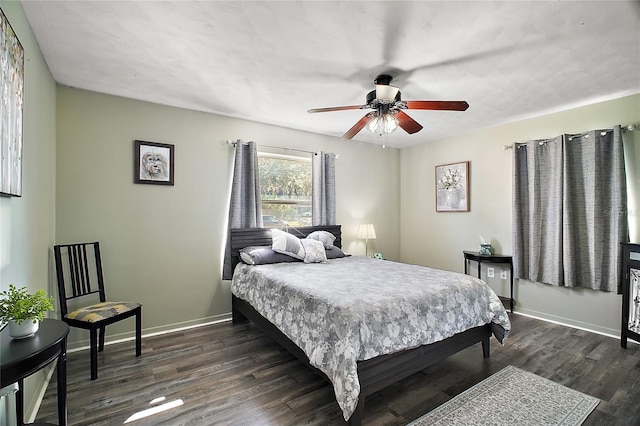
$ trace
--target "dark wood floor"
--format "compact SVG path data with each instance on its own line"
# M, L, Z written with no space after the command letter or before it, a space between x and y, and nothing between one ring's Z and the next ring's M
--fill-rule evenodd
M70 425L121 425L134 413L180 399L184 405L130 423L134 425L339 425L344 424L330 385L264 335L255 325L224 323L143 339L143 357L135 358L133 341L107 346L99 358L99 379L91 382L88 352L77 352L68 355L68 417ZM374 395L366 400L364 423L370 425L402 425L424 414L507 365L512 365L601 399L599 406L586 420L585 425L640 425L640 346L630 343L627 350L620 348L619 340L516 315L512 317L513 332L503 347L492 338L492 357L484 361L479 343ZM55 374L39 411L37 421L56 422ZM161 402L151 402L160 396L166 398Z

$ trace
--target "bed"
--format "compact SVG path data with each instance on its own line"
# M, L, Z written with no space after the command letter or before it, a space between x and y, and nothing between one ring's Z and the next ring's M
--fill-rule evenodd
M481 281L468 275L358 256L331 259L322 263L291 262L257 266L243 264L240 260L240 250L248 246L269 246L272 242L270 229L255 228L231 230L232 263L234 270L232 285L233 323L250 319L283 346L333 385L337 401L348 424L359 425L363 419L365 398L369 395L467 347L481 342L484 357L489 358L490 338L493 334L501 343L506 337L510 327L508 315L498 297ZM326 231L336 237L332 244L341 248L341 227L329 226L292 228L288 232L302 239L314 231Z

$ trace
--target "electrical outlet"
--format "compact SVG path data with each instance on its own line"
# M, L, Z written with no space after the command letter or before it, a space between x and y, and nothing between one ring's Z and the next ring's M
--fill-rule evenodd
M488 267L487 270L487 274L488 278L493 278L495 277L494 268L492 267Z
M507 278L507 271L505 270L501 270L500 273L500 277L502 280L506 280Z

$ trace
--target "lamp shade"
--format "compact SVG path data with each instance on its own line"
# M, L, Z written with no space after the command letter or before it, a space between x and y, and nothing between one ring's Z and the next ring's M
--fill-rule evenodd
M363 239L375 239L376 237L375 229L373 224L360 224L359 227L357 237Z
M388 85L375 85L376 89L376 99L384 101L389 101L393 102L398 94L399 88L394 86Z

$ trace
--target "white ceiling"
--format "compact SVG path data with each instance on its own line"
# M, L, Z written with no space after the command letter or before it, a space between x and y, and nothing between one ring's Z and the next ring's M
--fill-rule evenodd
M405 100L465 100L471 105L466 112L408 110L408 114L425 127L412 136L399 129L383 140L364 129L353 139L392 146L402 147L634 93L640 93L640 1L573 2L563 1L508 2L358 1L25 1L20 1L55 80L61 84L94 91L340 137L369 110L361 110L308 114L309 108L364 104L367 92L374 89L372 81L380 73L391 73Z

